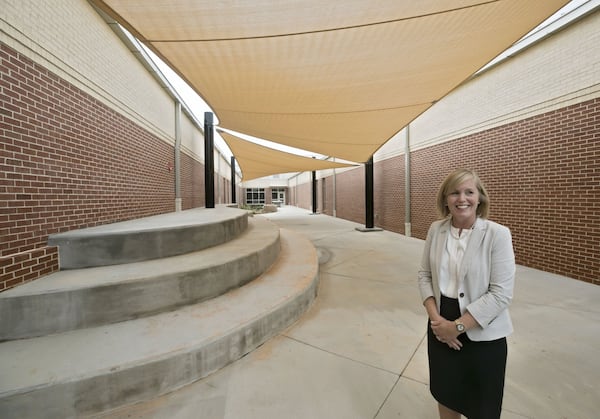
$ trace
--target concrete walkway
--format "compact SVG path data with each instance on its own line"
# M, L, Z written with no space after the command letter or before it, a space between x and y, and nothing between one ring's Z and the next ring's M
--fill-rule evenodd
M426 315L421 305L416 284L417 271L424 241L385 231L362 233L354 229L362 225L292 207L283 207L276 213L262 215L280 226L306 235L317 246L320 262L320 290L315 304L296 324L242 359L203 380L160 398L101 416L105 418L208 419L437 419L436 405L428 390L428 373L425 342ZM594 419L600 416L600 287L559 276L518 266L515 297L511 311L516 331L509 339L509 355L503 414L503 419Z

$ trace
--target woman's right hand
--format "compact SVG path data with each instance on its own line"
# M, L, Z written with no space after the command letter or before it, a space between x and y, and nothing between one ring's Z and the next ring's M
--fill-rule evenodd
M435 337L441 342L445 343L451 348L455 350L460 350L462 347L462 343L458 338L459 334L455 327L455 323L446 319L439 315L434 319L430 319L431 327Z

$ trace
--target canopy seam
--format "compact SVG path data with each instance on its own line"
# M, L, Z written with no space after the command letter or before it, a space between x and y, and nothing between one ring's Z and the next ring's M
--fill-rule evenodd
M157 39L144 39L145 42L152 43L179 43L192 42L196 43L209 42L217 42L234 41L262 39L308 35L311 34L322 33L347 30L365 27L382 25L394 23L449 13L461 10L478 7L500 2L502 0L490 0L475 4L446 10L437 12L383 21L333 28L299 32L295 32L283 34L252 36L244 37L222 38L200 39L163 40Z

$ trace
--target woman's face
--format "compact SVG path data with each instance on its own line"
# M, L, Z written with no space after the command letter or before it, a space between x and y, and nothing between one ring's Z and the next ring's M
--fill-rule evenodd
M452 224L458 228L471 228L475 222L477 215L476 211L479 201L479 192L475 183L474 179L471 178L458 185L454 190L450 190L447 196L447 205L453 220Z

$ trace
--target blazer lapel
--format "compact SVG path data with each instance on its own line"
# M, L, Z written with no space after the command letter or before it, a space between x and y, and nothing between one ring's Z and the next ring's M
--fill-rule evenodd
M480 246L483 240L487 226L487 223L483 219L477 218L475 225L471 233L467 247L463 256L459 275L460 281L464 281L468 269L473 261L474 257L477 253L477 250Z
M450 219L448 219L440 225L438 239L436 245L435 254L436 256L434 260L437 265L442 258L443 253L445 250L447 240L450 229ZM435 270L439 275L440 271L440 266L435 266Z

